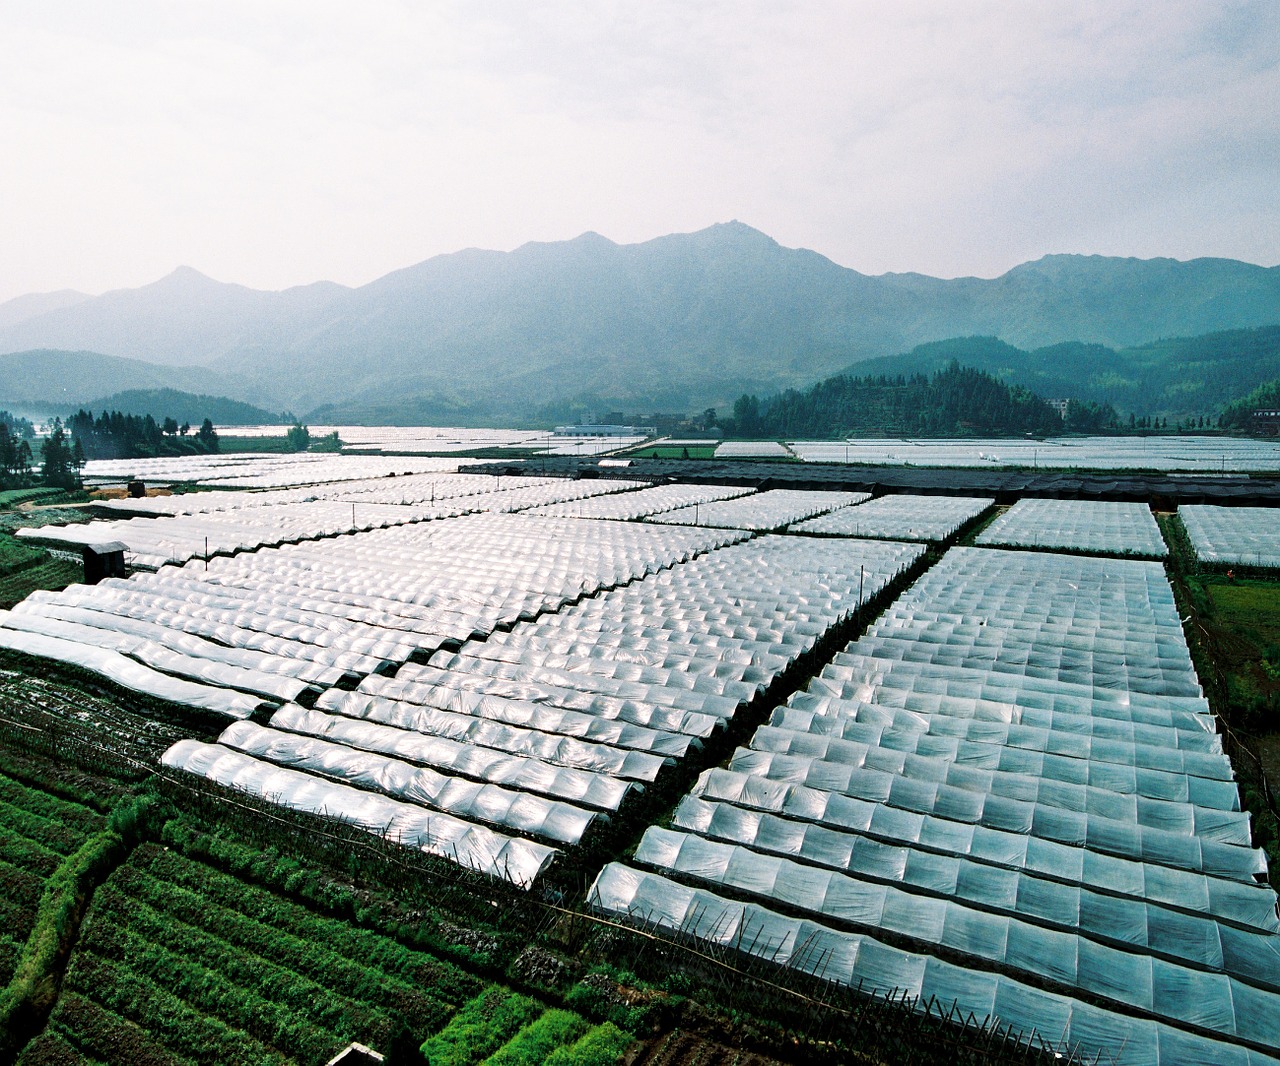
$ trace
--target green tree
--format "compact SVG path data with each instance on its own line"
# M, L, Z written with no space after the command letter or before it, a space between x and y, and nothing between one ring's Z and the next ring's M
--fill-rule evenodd
M286 437L288 450L294 452L302 452L307 450L310 444L310 432L307 426L300 423L296 423L287 430Z
M215 453L219 451L219 440L218 435L210 419L206 417L196 435L197 439L206 452Z
M74 461L72 447L68 442L68 437L60 419L55 418L49 437L42 446L42 478L46 485L63 488L73 488L78 486L79 480Z

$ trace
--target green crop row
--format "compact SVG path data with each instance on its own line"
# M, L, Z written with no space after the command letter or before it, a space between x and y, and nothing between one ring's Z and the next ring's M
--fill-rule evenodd
M0 508L10 508L22 503L33 500L49 498L63 495L66 490L54 487L43 486L37 487L15 489L0 491Z
M141 976L129 967L86 951L79 951L67 973L66 987L85 996L110 1011L142 1026L151 1037L182 1057L212 1066L285 1066L288 1057L241 1030L188 1005L180 996L156 982ZM314 1061L326 1062L327 1055Z
M43 878L49 877L65 857L61 854L18 833L7 827L0 826L0 862L25 870Z
M442 1031L423 1043L420 1048L428 1066L475 1066L497 1050L516 1033L539 1016L543 1009L536 1001L495 984L466 1004Z
M236 910L263 924L304 939L325 944L330 950L427 989L449 1002L458 1004L475 995L483 983L450 963L406 946L380 933L356 927L342 920L323 916L267 890L177 854L148 844L135 851L134 864L157 878L201 895L229 909ZM165 826L166 838L174 823Z
M79 828L85 835L102 829L103 821L102 815L90 809L86 805L53 795L46 791L23 784L0 773L0 800L45 818L58 821L70 827Z
M54 817L47 817L0 799L0 825L17 834L65 857L75 851L90 834L81 829L65 825Z
M176 955L215 974L253 995L257 995L296 1016L341 1038L341 1044L356 1040L380 1045L396 1030L396 1022L381 1008L337 993L324 984L305 977L242 944L229 943L193 925L180 922L114 890L109 885L99 890L102 904L95 898L93 922L117 922L126 927L129 938L136 938L158 950ZM450 1011L441 1006L434 1013L432 1029L444 1023Z
M127 1063L131 1066L185 1066L190 1061L168 1051L138 1025L107 1010L76 992L64 991L45 1031L24 1048L17 1066L38 1066L101 1062L114 1064Z
M401 974L427 988L442 988L448 1001L460 1003L476 995L484 983L460 970L449 958L483 970L490 961L488 955L445 942L433 933L433 926L417 914L414 921L387 920L376 906L363 906L350 888L324 878L317 871L275 854L274 850L257 851L224 838L196 831L177 818L164 827L164 842L201 861L194 866L207 881L192 886L197 891L220 892L231 907L238 906L237 900L257 900L265 910L256 918L276 927L290 929L292 921L315 921L333 938L329 945L352 957L362 957L388 973L399 973L396 960L409 954L416 963L413 973ZM155 862L158 855L172 856L174 869L182 870L174 853L152 850L147 852ZM155 869L156 876L182 884L181 879ZM278 893L303 898L307 906L285 900ZM370 924L380 931L362 930L351 923ZM211 879L212 868L230 871ZM268 915L278 909L283 919L277 922ZM329 912L328 919L317 915L310 907ZM393 951L385 960L378 952ZM400 942L412 943L414 948L404 948ZM337 943L350 943L351 947L338 948Z
M82 931L80 948L180 997L188 1006L302 1062L324 1062L347 1042L320 1024L298 1014L290 1003L277 1001L273 990L264 995L237 983L236 977L244 979L245 958L232 974L209 967L197 948L190 957L149 941L108 917L104 922L91 918ZM283 997L291 999L294 991L286 987L279 990Z
M327 930L311 927L309 936L301 936L264 924L212 901L208 896L154 878L130 865L117 870L109 884L119 892L127 893L133 907L161 913L178 927L197 926L242 951L265 957L350 999L384 1005L389 1013L404 1018L419 1040L443 1025L455 1008L422 991L416 984L421 976L434 977L434 967L423 974L409 954L400 948L401 972L412 976L412 982L369 966L364 951L358 952L361 961L354 961L331 948ZM369 1043L375 1034L367 1033L364 1042Z
M51 558L46 561L0 578L0 608L9 609L37 589L60 590L73 583L83 580L83 566L61 559Z
M577 1014L562 1010L546 1010L537 1019L521 1028L510 1040L484 1061L484 1066L541 1066L552 1052L572 1043L582 1036L588 1028L588 1022Z
M615 1066L627 1049L634 1041L634 1037L608 1021L591 1029L573 1044L557 1048L546 1058L544 1066Z
M48 878L0 860L0 926L16 939L24 941L30 933Z
M83 1053L60 1032L53 1029L47 1029L26 1045L16 1061L16 1066L100 1066L100 1060L92 1058Z

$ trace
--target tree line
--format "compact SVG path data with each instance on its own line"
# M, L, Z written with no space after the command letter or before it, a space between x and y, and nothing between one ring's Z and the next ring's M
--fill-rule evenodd
M838 374L803 391L791 390L763 399L747 394L735 401L732 418L719 422L726 435L739 437L824 438L851 436L975 436L1023 434L1049 435L1066 431L1095 432L1116 427L1118 419L1111 406L1070 401L1064 416L1026 387L1006 384L984 371L963 367L955 360L930 376L923 374L857 377Z
M48 437L40 444L40 465L37 471L32 445L36 428L27 420L0 410L0 488L21 488L39 484L68 489L80 487L82 467L91 459L127 459L174 455L218 453L219 447L218 435L208 417L194 433L189 423L180 425L171 417L158 422L151 415L137 416L105 411L96 418L89 412L82 409L64 423L56 417L50 425Z

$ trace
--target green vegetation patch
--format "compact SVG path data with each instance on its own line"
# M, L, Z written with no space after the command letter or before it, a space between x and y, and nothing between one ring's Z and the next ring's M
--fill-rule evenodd
M553 1009L544 1012L536 1020L520 1029L506 1044L484 1061L486 1066L541 1066L551 1053L575 1042L589 1028L589 1023L580 1016L568 1011Z
M495 1052L524 1027L538 1018L543 1011L543 1007L531 998L517 994L504 987L495 985L490 987L463 1007L444 1029L421 1045L421 1051L428 1066L474 1066Z
M608 1021L591 1029L571 1045L557 1048L546 1058L544 1066L614 1066L634 1041L633 1036Z
M628 452L626 457L643 458L672 459L709 459L714 458L717 445L714 443L707 445L677 446L661 445L642 448L633 452Z
M0 607L9 609L36 589L61 589L74 582L83 580L83 568L82 564L52 556L47 550L24 542L6 533L0 533Z

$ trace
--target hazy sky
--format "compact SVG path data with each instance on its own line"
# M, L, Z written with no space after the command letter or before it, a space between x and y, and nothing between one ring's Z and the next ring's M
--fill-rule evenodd
M442 252L570 238L591 229L623 244L737 218L792 246L810 247L856 270L991 275L1048 252L1235 257L1270 265L1280 262L1280 4L1206 0L934 0L930 2L687 0L578 3L285 0L0 1L0 298L67 287L93 292L151 282L183 262L222 280L275 289L326 278L354 285Z

